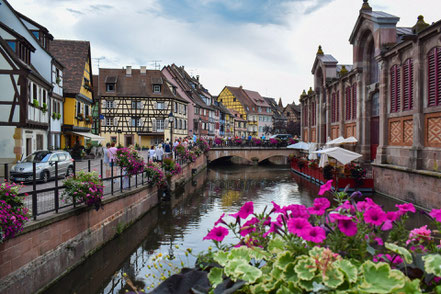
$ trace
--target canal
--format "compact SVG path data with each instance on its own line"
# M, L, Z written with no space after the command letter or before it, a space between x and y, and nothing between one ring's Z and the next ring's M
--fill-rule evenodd
M125 293L128 288L122 275L127 275L133 283L142 287L147 291L160 284L161 272L166 276L173 273L183 264L190 267L194 265L197 253L208 249L213 243L202 240L222 213L236 213L245 202L254 201L255 211L262 211L264 207L274 201L280 205L295 204L310 205L317 194L318 187L290 172L289 167L273 166L222 166L207 169L185 185L177 196L153 209L142 218L95 253L79 266L48 289L43 293L79 293L83 294L112 293ZM387 208L391 209L396 202L374 195L374 201L381 203ZM417 215L415 222L423 222L422 217ZM167 259L166 255L174 257L171 261ZM189 255L187 248L192 250Z

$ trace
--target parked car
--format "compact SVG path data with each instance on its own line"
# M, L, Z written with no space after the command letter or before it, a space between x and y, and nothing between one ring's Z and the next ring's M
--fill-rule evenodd
M50 179L55 177L55 162L58 162L58 175L66 177L74 173L74 169L73 160L70 154L65 151L36 151L21 161L11 167L10 175L10 179L15 182L28 182L33 181L33 163L36 162L36 177L38 181L46 182Z
M283 141L286 141L290 139L288 138L292 138L292 135L290 134L277 134L270 136L269 139L272 138L279 139Z

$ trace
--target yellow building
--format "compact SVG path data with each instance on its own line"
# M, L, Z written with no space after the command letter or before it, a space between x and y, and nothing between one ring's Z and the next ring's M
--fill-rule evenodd
M133 69L129 66L125 69L110 69L100 68L98 79L98 94L100 101L101 114L100 127L100 135L108 142L114 142L118 145L127 147L131 145L147 148L167 140L173 140L186 137L188 133L188 102L178 95L175 87L169 83L159 70L147 70L144 66L139 69Z
M92 105L94 100L92 90L93 86L91 60L90 43L87 41L61 40L54 40L51 44L50 51L65 67L63 74L64 101L63 128L62 127L63 134L61 138L61 148L72 148L75 144L85 145L85 138L92 139L98 137L90 133L92 122Z

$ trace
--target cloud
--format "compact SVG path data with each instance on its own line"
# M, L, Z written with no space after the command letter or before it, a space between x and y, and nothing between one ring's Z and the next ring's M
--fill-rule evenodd
M83 15L84 15L84 13L78 10L77 10L70 8L66 8L66 10L74 14Z

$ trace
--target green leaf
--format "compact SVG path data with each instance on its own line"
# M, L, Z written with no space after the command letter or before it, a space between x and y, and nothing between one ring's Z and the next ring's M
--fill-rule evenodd
M233 248L230 252L228 256L228 259L231 260L236 260L240 259L248 263L251 259L250 255L251 249L247 248L249 247L242 246L238 248Z
M268 251L276 254L285 251L285 241L279 238L275 238L271 240L270 241L268 244Z
M299 280L298 285L300 287L305 290L309 292L313 291L314 288L321 287L317 285L322 285L322 281L321 276L317 276L310 280ZM323 287L325 287L324 285Z
M277 267L283 271L284 271L289 264L294 262L294 258L292 254L288 251L285 251L285 252L277 256L277 258L275 262L274 263L274 267Z
M355 266L348 260L341 259L333 263L333 267L334 266L344 273L345 276L350 283L355 283L357 280L358 271L356 266Z
M295 266L294 269L298 276L300 280L310 280L314 278L316 269L316 265L314 259L313 259L309 257L305 257L300 259L299 260Z
M235 281L239 278L239 274L240 273L236 272L236 268L240 265L244 263L243 260L234 260L227 262L227 263L224 268L224 273L234 281Z
M420 287L420 281L421 280L417 279L411 281L408 279L406 279L405 286L402 288L394 292L394 293L405 294L418 294L422 293Z
M437 254L431 254L427 255L422 257L422 258L424 261L424 267L426 272L437 276L441 276L441 255Z
M213 259L222 266L225 266L228 261L228 254L230 253L222 251L219 251L214 254Z
M362 265L363 277L363 282L359 286L359 290L369 293L389 293L401 288L405 286L405 277L403 273L397 270L391 270L389 264L382 262L378 263L374 263L371 261L367 261Z
M403 257L405 261L407 264L411 264L413 261L411 253L406 249L395 244L391 243L385 243L385 247L391 251L398 254Z
M288 265L283 273L283 275L282 277L285 282L292 282L295 284L297 283L299 279L297 274L294 269L294 263L292 263Z
M332 267L328 267L323 278L323 283L328 287L332 289L334 289L343 284L344 280L344 274L336 268Z
M318 257L322 256L323 252L325 249L326 248L316 246L312 248L309 252L309 256L314 257Z
M264 284L264 288L267 294L268 293L277 290L283 283L283 281L279 279L273 279L269 282Z
M263 284L257 284L250 287L250 292L253 294L265 294L268 292L264 290Z
M272 254L265 251L261 248L257 247L253 247L249 252L250 257L255 259L258 260L267 260L271 258L272 256Z
M254 283L258 278L262 276L262 274L261 270L255 267L245 263L241 264L235 268L235 272L240 279L248 283Z
M208 275L208 278L214 289L218 284L222 283L223 279L223 268L213 267L210 271Z

